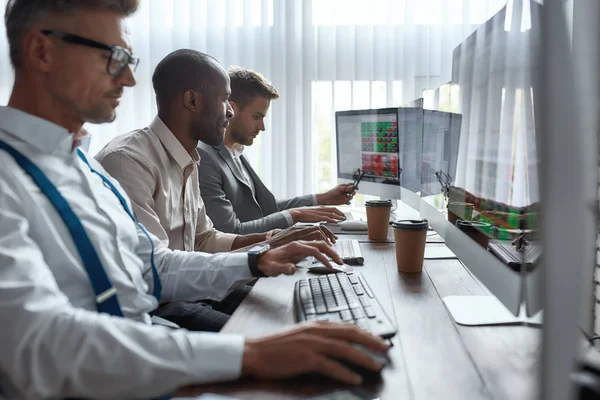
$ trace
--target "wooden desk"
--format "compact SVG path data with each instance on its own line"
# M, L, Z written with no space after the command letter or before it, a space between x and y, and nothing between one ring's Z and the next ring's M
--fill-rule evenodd
M394 245L389 243L360 243L365 257L365 266L354 268L364 275L388 314L398 328L391 352L392 366L386 368L379 380L367 382L359 388L364 398L399 399L455 399L459 400L486 399L533 399L537 397L537 374L541 348L541 329L528 327L466 327L455 324L442 302L442 297L448 295L480 295L488 293L457 260L426 260L423 273L419 275L399 274L396 269ZM294 323L292 298L294 281L307 275L302 271L293 276L260 279L224 328L224 332L244 333L247 337L254 337L278 331ZM299 379L276 382L243 381L225 384L201 386L183 389L178 395L192 396L207 392L223 394L242 399L302 399L334 390L349 388L324 378L307 377Z

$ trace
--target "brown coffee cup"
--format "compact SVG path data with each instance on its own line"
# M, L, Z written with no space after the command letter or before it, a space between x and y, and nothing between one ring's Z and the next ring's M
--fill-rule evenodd
M428 222L425 218L422 220L402 220L391 223L394 234L397 266L398 272L407 273L417 273L422 271L427 234Z
M472 218L474 207L473 203L457 202L450 202L447 207L448 211L448 221L454 225L455 225L458 220L465 220L469 221L473 219Z
M392 204L391 200L373 200L365 202L366 211L368 234L368 239L376 241L383 241L387 240L389 227L389 223L391 212Z
M485 249L487 249L489 242L489 234L491 234L492 225L488 223L475 221L464 221L460 220L456 222L457 229L458 228Z

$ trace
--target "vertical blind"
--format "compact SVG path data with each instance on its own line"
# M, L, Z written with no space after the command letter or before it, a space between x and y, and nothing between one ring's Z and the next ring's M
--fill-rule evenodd
M505 0L183 0L154 0L140 2L140 8L129 22L134 53L142 59L136 75L137 85L125 92L114 123L85 127L92 133L91 152L95 153L115 136L147 125L157 112L150 76L158 62L171 51L181 48L193 48L215 56L225 67L236 65L260 71L278 88L282 97L272 103L266 130L246 153L267 185L280 197L297 195L327 188L335 183L333 140L333 114L335 110L395 106L423 96L423 92L437 87L450 80L452 50L469 34L506 4ZM7 104L13 79L4 25L0 33L0 103Z

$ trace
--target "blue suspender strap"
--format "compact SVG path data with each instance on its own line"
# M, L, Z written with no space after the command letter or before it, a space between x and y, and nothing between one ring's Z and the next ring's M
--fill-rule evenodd
M60 215L68 229L76 246L84 267L87 273L96 297L96 304L98 311L117 316L123 317L116 290L111 283L101 262L81 222L68 203L42 171L25 156L9 145L0 140L0 149L7 151L39 187Z
M93 168L89 163L87 159L81 150L77 149L78 157L90 168L91 172L99 176L115 195L118 199L126 212L134 222L143 232L150 242L151 246L151 254L150 258L153 277L153 295L160 303L162 289L162 285L160 281L159 275L154 262L154 244L147 230L139 223L130 209L125 199L110 180L105 176Z
M11 146L0 140L0 148L10 154L21 167L32 179L46 196L62 218L69 231L76 246L93 288L96 298L97 311L120 317L124 316L117 297L117 291L112 285L100 260L81 222L66 200L42 171L25 156ZM119 199L125 210L145 233L150 241L150 236L144 228L135 219L124 199L109 180L90 167L91 171L102 177L103 181L108 184L111 189ZM160 300L161 285L153 260L153 243L152 245L152 269L154 280L154 295ZM169 400L173 395L166 395L155 400ZM89 167L89 164L82 153L78 150L79 155Z

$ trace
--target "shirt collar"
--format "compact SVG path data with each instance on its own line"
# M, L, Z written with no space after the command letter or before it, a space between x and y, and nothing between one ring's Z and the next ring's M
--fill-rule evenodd
M151 123L149 127L156 134L168 153L175 160L182 170L192 163L198 163L200 159L198 151L195 149L190 153L187 152L183 146L166 125L160 118L159 116L156 116Z
M245 148L244 145L242 145L238 143L234 143L230 149L228 146L225 146L233 157L240 157L242 154Z
M11 107L0 106L0 129L1 129L41 151L48 154L52 154L58 151L71 153L73 149L73 138L71 133L65 128L55 124L49 121Z

